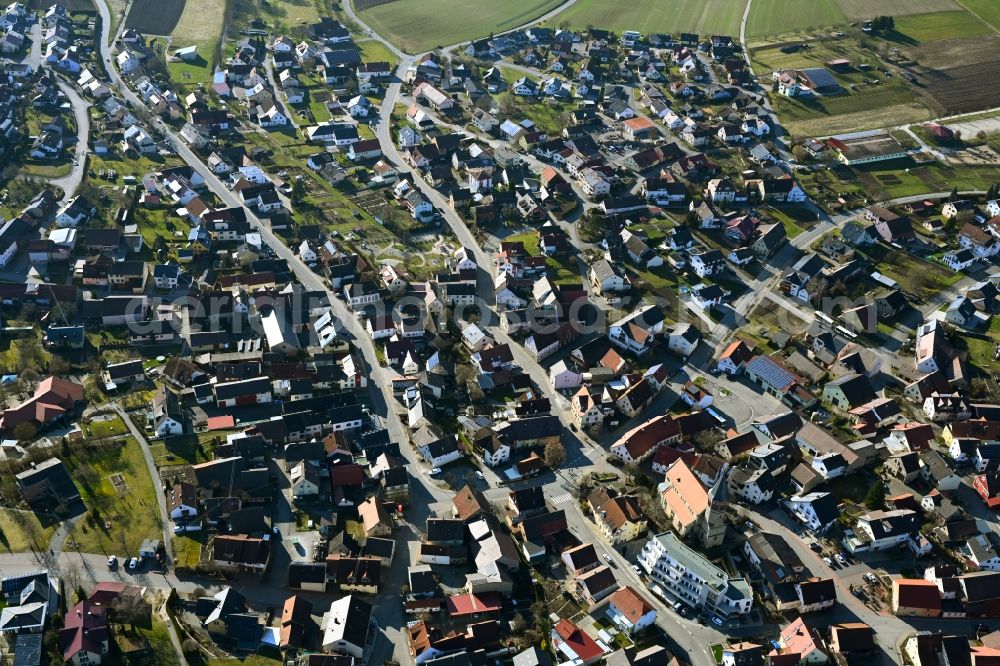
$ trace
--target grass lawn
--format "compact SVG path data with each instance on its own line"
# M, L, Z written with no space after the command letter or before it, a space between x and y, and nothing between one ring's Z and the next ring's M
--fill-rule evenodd
M834 25L845 22L846 18L834 0L754 0L747 23L746 34L748 38L813 27Z
M69 175L73 168L73 166L69 160L61 161L54 163L48 163L36 161L29 158L20 164L16 169L16 174L22 176L30 176L48 179L62 178Z
M565 11L555 16L550 23L555 25L567 22L574 28L583 29L590 25L619 32L625 30L636 30L644 33L685 31L703 33L727 34L737 38L740 24L746 3L742 0L633 0L627 3L602 0L579 0Z
M956 337L959 348L969 352L968 362L972 365L989 374L1000 372L1000 362L994 360L993 356L995 347L1000 339L1000 317L995 316L991 318L989 329L985 332L989 339L962 335Z
M995 0L957 0L958 3L981 20L991 26L993 30L1000 32L1000 4Z
M83 428L85 436L95 438L104 438L126 433L128 430L125 424L120 417L115 416L114 418L105 420L93 420Z
M5 550L9 552L23 552L28 550L30 545L37 544L38 549L45 550L56 528L55 522L46 516L39 516L33 513L4 508L0 508L0 550Z
M187 536L177 536L172 539L172 548L175 566L181 567L192 568L199 564L203 545L201 541Z
M721 663L723 654L723 646L720 644L713 644L711 647L712 653L716 663Z
M150 628L136 626L135 630L149 642L150 653L125 662L131 665L141 665L154 664L158 666L176 666L181 662L173 646L167 627L155 614Z
M187 88L194 88L201 84L207 84L211 82L213 77L213 70L212 55L214 48L214 43L210 41L196 43L197 49L197 57L192 61L171 60L166 64L172 81L180 86ZM188 46L192 44L181 44L181 46Z
M110 522L110 528L106 533L101 524L94 529L81 522L73 537L82 552L134 555L143 539L159 537L160 529L155 490L138 441L130 437L123 440L123 446L88 453L75 449L67 464L75 477L83 500L89 510L97 508L103 520ZM82 482L76 472L85 465L93 467L98 480L92 487ZM113 477L125 484L116 487Z
M561 0L508 0L504 2L492 2L485 0L409 0L405 2L387 3L364 9L359 12L360 17L380 34L407 52L416 53L468 40L486 37L490 34L512 29L539 17L561 4Z
M776 220L782 223L785 229L787 235L790 240L804 232L805 230L800 226L788 215L778 209L770 208L768 214Z
M505 81L510 85L517 81L523 77L533 81L540 81L539 77L530 74L514 68L500 64L498 66ZM517 97L516 99L523 101L523 97Z
M229 431L214 431L173 437L151 444L150 449L155 463L158 467L185 464L196 464L210 461L213 447L212 440L218 436L223 443Z
M503 242L512 243L521 242L528 253L532 255L536 255L540 253L538 237L536 232L530 231L526 231L521 233L509 236L502 239Z
M357 42L357 45L360 49L363 62L387 62L394 67L398 64L398 60L394 53L389 50L382 42L374 39L365 39Z

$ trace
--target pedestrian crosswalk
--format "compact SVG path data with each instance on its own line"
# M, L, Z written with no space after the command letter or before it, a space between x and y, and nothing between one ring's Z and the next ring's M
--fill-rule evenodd
M573 498L570 493L563 493L551 497L550 500L553 504L567 504L572 502Z

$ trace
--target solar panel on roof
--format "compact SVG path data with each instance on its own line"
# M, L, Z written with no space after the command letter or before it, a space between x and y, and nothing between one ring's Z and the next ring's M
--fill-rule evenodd
M769 384L776 387L785 387L795 382L796 378L793 374L771 359L767 357L758 357L752 364L752 372Z

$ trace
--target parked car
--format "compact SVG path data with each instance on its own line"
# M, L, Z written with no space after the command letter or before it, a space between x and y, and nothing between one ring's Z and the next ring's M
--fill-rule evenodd
M835 556L838 563L842 565L846 565L847 564L847 560L846 558L842 553L838 552Z
M117 557L112 555L113 556L109 556L108 561L108 565L109 569L113 570L117 567L118 563Z
M131 557L128 562L127 567L130 571L135 571L138 569L139 563L138 559L135 557Z
M829 557L823 557L822 559L828 566L833 567L834 563Z
M722 626L724 623L722 619L717 616L712 616L711 621L718 626Z
M429 473L430 476L435 476L440 475L442 471L441 468L435 467L430 470Z
M476 477L480 480L484 480L485 478L484 473L483 475L482 471L477 470L475 473Z

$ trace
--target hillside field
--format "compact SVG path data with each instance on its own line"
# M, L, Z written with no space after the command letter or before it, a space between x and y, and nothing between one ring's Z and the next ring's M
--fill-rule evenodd
M378 33L407 52L416 53L464 41L486 37L490 34L510 30L540 17L560 5L562 0L507 0L503 2L492 2L485 0L396 0L361 9L358 15Z

